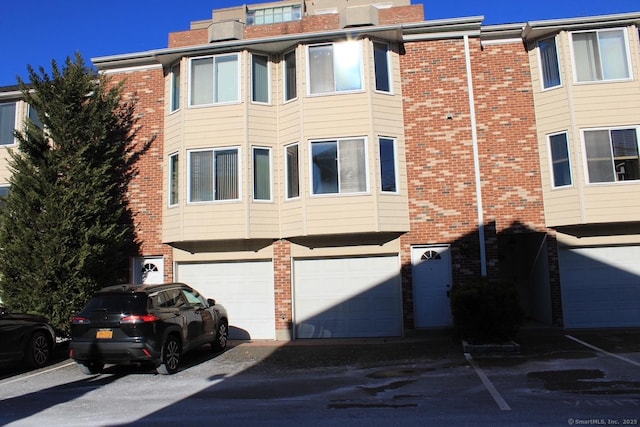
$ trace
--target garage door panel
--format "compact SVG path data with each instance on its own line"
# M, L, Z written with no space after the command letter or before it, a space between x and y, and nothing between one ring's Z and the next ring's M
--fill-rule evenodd
M566 328L625 327L635 327L640 326L640 264L640 247L636 246L600 247L563 249L559 253L564 323Z
M296 337L301 338L399 336L401 332L401 312L399 266L397 256L347 258L298 260L294 261L294 292L296 325Z
M185 263L177 265L177 280L187 283L199 290L207 297L215 299L228 310L230 321L230 339L275 339L275 310L273 268L272 262L260 262Z

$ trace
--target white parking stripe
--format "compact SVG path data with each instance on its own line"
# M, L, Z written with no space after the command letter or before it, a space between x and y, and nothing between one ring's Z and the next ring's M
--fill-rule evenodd
M502 411L510 411L511 409L509 405L505 401L486 375L473 359L469 353L464 353L465 357L474 369L486 388L489 392L494 400Z
M564 336L582 345L604 354L613 357L631 364L635 366L640 367L640 363L625 357L612 353L583 341L570 335L566 335Z
M20 376L16 378L4 382L0 382L0 386L1 386L24 380L40 375L54 371L75 364L75 362L70 362L63 365L54 367L46 370L37 372L26 376Z

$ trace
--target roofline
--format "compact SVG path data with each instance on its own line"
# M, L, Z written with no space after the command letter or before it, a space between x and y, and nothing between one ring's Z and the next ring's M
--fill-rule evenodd
M532 21L528 22L522 33L522 38L526 40L538 38L548 34L564 30L575 30L592 28L596 25L601 26L621 26L635 24L640 24L640 12L630 12L626 13L570 18L548 20Z

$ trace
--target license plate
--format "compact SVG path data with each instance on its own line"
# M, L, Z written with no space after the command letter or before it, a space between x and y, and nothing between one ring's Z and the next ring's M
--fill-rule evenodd
M109 329L105 329L103 330L98 330L96 334L96 338L99 339L112 339L113 335L113 331Z

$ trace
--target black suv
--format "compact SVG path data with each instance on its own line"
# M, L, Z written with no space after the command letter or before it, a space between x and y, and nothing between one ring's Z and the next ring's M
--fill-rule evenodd
M24 361L33 368L41 368L50 362L56 343L56 334L53 327L44 317L30 314L12 313L4 306L0 304L0 361L14 361L19 360Z
M101 372L105 364L136 364L153 363L160 374L172 374L177 371L182 353L204 344L210 344L215 352L226 349L228 334L228 317L225 308L211 299L206 299L194 289L182 283L170 283L159 285L120 285L107 287L97 292L79 314L73 317L71 327L70 357L75 360L86 374L96 374Z

